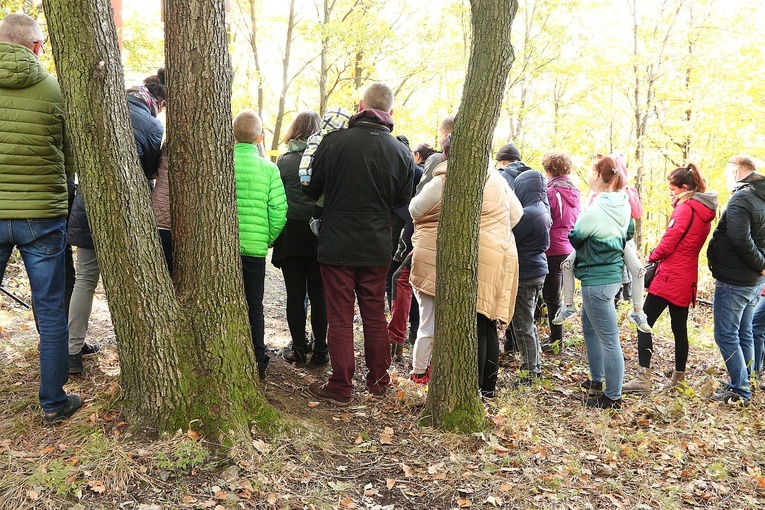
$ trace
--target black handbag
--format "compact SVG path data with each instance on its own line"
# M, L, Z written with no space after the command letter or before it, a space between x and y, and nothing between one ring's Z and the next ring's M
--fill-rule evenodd
M660 261L655 262L651 262L645 266L644 286L647 290L656 273L657 268ZM677 244L678 246L688 232L695 218L695 211L691 206L691 212L692 214L691 219L686 229Z

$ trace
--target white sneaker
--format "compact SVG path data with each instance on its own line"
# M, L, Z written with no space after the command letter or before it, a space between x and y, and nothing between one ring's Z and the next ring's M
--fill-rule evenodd
M557 325L562 325L566 321L575 316L578 312L577 308L573 305L567 305L563 304L556 313L556 314L552 321L552 324Z
M652 328L648 323L646 314L643 312L634 312L629 314L629 318L636 324L637 328L640 332L647 333L652 333Z

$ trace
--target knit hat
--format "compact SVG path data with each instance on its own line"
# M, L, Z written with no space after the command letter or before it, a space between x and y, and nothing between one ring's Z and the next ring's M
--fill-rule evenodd
M397 135L396 138L399 141L404 144L408 147L410 147L410 143L408 139L405 135Z
M510 161L521 161L521 155L518 149L511 143L502 146L496 155L496 160L499 161L505 160Z

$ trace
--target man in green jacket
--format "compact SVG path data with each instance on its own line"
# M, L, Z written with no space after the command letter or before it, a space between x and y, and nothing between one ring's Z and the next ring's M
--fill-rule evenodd
M68 377L68 328L64 306L65 274L66 217L68 208L66 163L72 162L65 154L64 114L60 88L56 80L46 72L38 60L44 41L42 30L35 20L24 14L9 14L0 23L0 149L0 281L14 246L19 249L29 278L34 308L38 319L40 366L39 400L48 424L66 420L82 406L80 395L65 393L63 387Z

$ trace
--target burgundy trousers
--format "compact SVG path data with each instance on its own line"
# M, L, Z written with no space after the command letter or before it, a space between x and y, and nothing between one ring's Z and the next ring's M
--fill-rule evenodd
M407 323L410 311L412 299L412 288L409 280L410 268L407 267L402 269L395 283L396 287L396 296L391 307L391 318L388 328L390 340L402 345L407 337Z
M325 289L328 326L327 342L329 349L332 373L327 385L328 389L342 396L352 396L353 380L355 369L353 326L354 310L354 297L358 300L363 327L365 361L368 371L366 382L367 388L373 393L382 393L390 385L390 378L387 371L391 362L391 354L385 314L385 277L389 266L354 267L334 266L322 264L320 268Z

